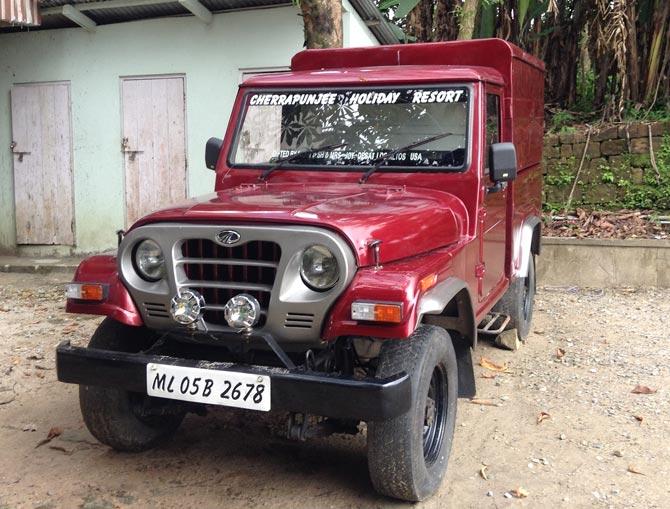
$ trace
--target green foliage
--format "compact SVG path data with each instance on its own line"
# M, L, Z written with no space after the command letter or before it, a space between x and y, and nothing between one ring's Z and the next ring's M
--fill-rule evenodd
M606 201L597 204L599 208L610 209L634 209L653 210L664 213L670 210L670 135L665 135L660 148L656 153L656 166L659 174L653 169L649 156L641 154L627 154L619 166L614 167L607 165L599 165L597 181L590 184L577 183L586 191L584 196L588 196L588 190L592 190L597 186L607 186L610 191L606 194L610 196ZM558 163L544 180L546 186L551 186L561 189L565 189L572 184L576 167L575 158L573 157L565 161ZM544 204L545 210L551 212L564 210L565 203L550 202ZM641 183L638 176L636 181L631 179L631 168L641 168L644 172ZM576 201L574 205L597 205L587 201L583 202Z
M608 168L607 168L600 166L601 170L603 170L601 176L601 181L604 183L610 183L610 184L615 182L615 177L613 172Z
M574 179L575 164L576 158L572 157L564 161L557 163L551 173L547 175L544 179L546 185L559 187L571 185Z
M550 132L558 133L556 132L565 133L574 132L576 128L572 127L576 120L575 116L571 113L567 111L563 110L559 110L554 113L551 119L550 124Z
M497 12L497 6L503 0L481 0L480 5L480 21L478 35L479 38L486 38L493 37L495 33Z
M665 211L670 210L670 135L665 135L661 146L656 157L656 162L658 170L658 176L653 169L646 169L643 184L637 184L627 181L622 186L625 190L625 195L622 201L622 205L628 208L636 209L640 208L645 209L653 209L659 211Z
M649 110L639 107L639 105L635 107L628 106L624 113L623 117L625 121L666 121L670 120L670 104L668 105L659 104Z
M580 112L593 114L593 106L595 98L596 80L595 72L591 69L584 70L580 68L577 74L577 81L576 86L577 98L575 104L575 109Z
M387 11L392 8L394 9L393 14L396 19L400 18L404 18L419 2L419 0L383 0L379 3L378 8L382 11Z

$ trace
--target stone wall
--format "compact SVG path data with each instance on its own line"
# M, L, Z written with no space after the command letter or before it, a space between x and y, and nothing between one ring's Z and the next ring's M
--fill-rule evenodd
M650 130L652 144L656 158L666 135L670 135L670 122L614 124L593 129L587 146L588 133L586 129L578 129L573 132L546 135L544 145L545 179L545 204L558 205L565 203L569 194L585 148L586 156L573 197L573 205L590 207L607 206L615 206L624 200L631 185L644 185L649 176L655 176L651 161L649 146Z

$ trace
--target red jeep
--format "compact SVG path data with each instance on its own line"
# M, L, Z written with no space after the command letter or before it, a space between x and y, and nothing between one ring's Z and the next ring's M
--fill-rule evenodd
M288 435L301 440L317 431L357 433L361 420L367 423L369 471L374 487L383 494L406 500L421 500L436 492L445 474L454 431L457 398L476 394L471 354L479 333L515 328L522 339L528 334L535 288L535 256L540 250L541 156L543 130L543 63L500 39L353 49L307 50L294 56L290 72L249 79L240 88L224 140L210 139L206 148L206 165L216 172L215 192L145 216L122 235L117 256L93 256L82 262L67 290L67 312L107 315L85 349L62 343L56 352L59 381L80 384L80 406L88 430L102 442L118 450L135 451L150 448L173 434L188 411L203 412L206 405L222 405L260 411L289 411Z

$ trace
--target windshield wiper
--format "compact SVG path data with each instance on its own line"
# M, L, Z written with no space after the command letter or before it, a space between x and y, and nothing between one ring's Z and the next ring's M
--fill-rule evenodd
M274 161L274 165L266 169L259 177L259 181L265 181L271 173L280 168L287 163L308 155L326 150L330 150L343 147L347 145L347 143L343 142L339 143L330 144L319 147L304 150L282 158L277 159Z
M382 165L385 162L397 154L446 137L454 135L451 131L447 133L442 133L418 140L412 143L393 150L379 157L371 162L372 167L364 173L359 180L359 183L365 183L371 175L377 171Z

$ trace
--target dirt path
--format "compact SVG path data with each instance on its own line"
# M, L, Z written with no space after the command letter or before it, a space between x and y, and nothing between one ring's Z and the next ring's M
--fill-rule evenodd
M662 508L670 505L670 402L668 397L670 345L667 335L670 312L670 291L585 291L543 288L538 297L532 336L518 353L501 351L484 342L474 355L509 365L509 373L499 374L476 366L479 396L500 406L481 406L461 399L454 448L446 481L436 497L417 507L617 507ZM283 415L262 416L244 411L217 410L206 417L189 416L172 443L161 449L136 455L120 454L96 443L84 427L79 413L76 387L57 383L54 370L54 346L65 337L83 345L100 320L63 314L62 283L56 276L0 275L0 507L104 509L118 507L233 507L299 508L408 507L374 494L367 475L364 436L336 436L300 444L282 439ZM36 449L52 427L62 428L62 434ZM505 493L520 487L528 492L527 498L506 498ZM659 391L647 395L630 393L639 384ZM551 415L538 425L539 412ZM479 472L486 463L487 481Z

